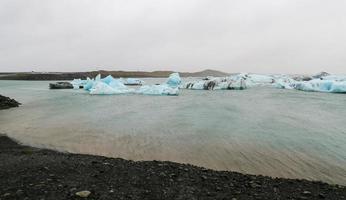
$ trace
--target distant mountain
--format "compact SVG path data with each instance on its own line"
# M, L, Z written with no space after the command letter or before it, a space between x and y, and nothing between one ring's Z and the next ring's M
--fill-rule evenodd
M1 73L0 80L72 80L76 78L86 79L88 77L94 77L99 74L103 77L108 76L106 75L111 75L116 78L120 78L121 77L125 78L132 77L136 78L153 77L168 77L174 71L155 71L151 72L137 71L111 71L99 70L101 71L81 72L57 72L51 73L47 72L41 73L37 72L31 73L26 72L18 73ZM219 71L213 70L208 69L203 71L190 73L191 72L179 72L182 77L204 77L209 76L222 77L227 76L230 74Z
M215 70L208 69L203 71L191 73L181 73L182 76L187 77L185 76L198 77L208 77L206 76L222 77L228 76L231 74Z

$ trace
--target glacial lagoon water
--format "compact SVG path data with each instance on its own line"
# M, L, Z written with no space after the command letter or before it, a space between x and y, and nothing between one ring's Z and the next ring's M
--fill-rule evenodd
M0 94L14 98L24 105L18 108L0 111L0 133L4 133L26 144L77 153L84 153L138 160L166 160L196 165L219 170L230 170L253 174L261 174L277 177L302 178L346 185L346 94L315 93L262 87L253 88L241 91L203 91L181 90L179 96L155 96L133 95L93 96L81 90L48 90L48 81L0 81ZM144 79L148 83L161 83L164 79Z

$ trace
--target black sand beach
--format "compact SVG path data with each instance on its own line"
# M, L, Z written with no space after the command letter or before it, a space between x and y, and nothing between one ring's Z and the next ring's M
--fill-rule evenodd
M228 199L232 200L251 199L328 199L337 200L346 199L346 187L304 180L296 180L249 175L225 171L215 171L189 165L170 162L149 161L137 162L121 159L108 158L99 156L85 155L56 152L51 150L41 149L21 145L3 135L0 138L0 199L106 199ZM84 195L88 197L79 197Z

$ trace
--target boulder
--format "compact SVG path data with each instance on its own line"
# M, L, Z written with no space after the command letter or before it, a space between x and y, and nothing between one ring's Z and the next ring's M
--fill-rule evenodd
M72 89L74 88L72 84L69 82L58 82L54 83L50 83L49 86L50 89Z
M15 100L8 97L7 97L0 95L0 109L7 109L13 107L17 107L21 104Z

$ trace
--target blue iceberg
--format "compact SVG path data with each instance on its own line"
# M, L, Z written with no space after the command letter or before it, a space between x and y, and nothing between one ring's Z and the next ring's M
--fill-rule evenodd
M304 82L300 82L296 84L295 89L304 91L317 92L321 92L340 93L346 93L346 81L341 81L327 80L323 80L315 79L310 81Z
M109 84L113 81L116 80L110 75L108 75L108 76L100 80L103 82L107 84Z
M179 75L179 73L172 73L169 77L165 84L157 85L146 85L139 88L139 89L135 92L139 94L152 95L164 95L175 96L179 94L179 87L181 83L181 79Z
M140 87L136 90L128 87L124 84L135 85L145 83L139 79L131 78L125 79L119 78L121 79L115 79L110 75L102 79L100 74L93 79L87 78L87 80L75 79L71 82L75 88L80 88L80 85L91 94L94 95L103 95L126 94L131 94L138 93L136 94L159 95L178 95L179 91L179 86L181 82L180 77L178 73L174 73L169 76L168 80L164 84L160 85L149 85Z
M174 73L170 74L170 75L166 83L168 85L171 87L178 87L181 83L181 79L179 73Z
M128 88L119 81L113 81L108 84L104 82L100 81L96 81L90 90L90 94L97 95L106 95L121 94L125 94L134 92L134 90Z

